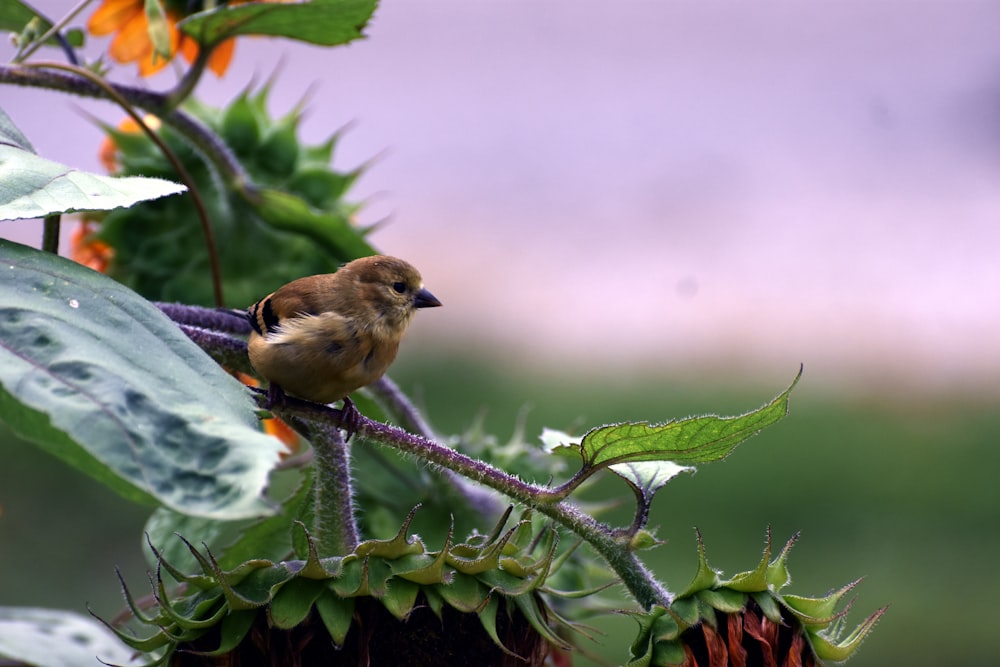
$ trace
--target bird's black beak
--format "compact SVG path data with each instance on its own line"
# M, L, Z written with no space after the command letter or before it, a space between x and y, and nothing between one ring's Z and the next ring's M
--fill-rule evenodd
M421 288L416 294L414 300L414 307L418 308L437 307L443 304L432 294L426 288Z

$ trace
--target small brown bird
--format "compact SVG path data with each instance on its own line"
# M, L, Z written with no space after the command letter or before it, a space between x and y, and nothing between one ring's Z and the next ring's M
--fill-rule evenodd
M258 374L291 395L324 404L347 398L348 394L379 379L395 359L400 341L416 309L439 306L441 302L424 288L419 272L407 262L390 256L372 256L351 261L335 273L303 277L283 286L248 309L247 315L253 329L248 342L250 362Z

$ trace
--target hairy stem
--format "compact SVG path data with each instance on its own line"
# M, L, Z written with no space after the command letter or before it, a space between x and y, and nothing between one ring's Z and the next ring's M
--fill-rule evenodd
M376 401L385 412L404 429L427 438L435 438L433 430L416 407L402 391L397 384L385 375L367 388L373 393Z
M243 340L227 335L204 329L200 327L179 323L179 327L191 340L210 356L214 361L228 370L253 375L254 371L249 362L247 355L247 345Z
M313 460L315 469L313 486L314 520L311 529L320 557L344 555L354 552L359 540L353 504L353 490L350 473L350 461L349 450L336 425L309 420L295 414L289 414L279 408L275 411L288 424L306 437L311 442L315 455Z
M203 73L212 53L212 49L201 47L195 60L188 69L175 88L165 95L165 101L169 109L173 110L183 103L193 92Z
M61 214L55 214L44 218L43 227L42 250L54 254L58 254L58 250L61 221Z
M358 421L357 436L415 455L429 462L478 482L532 507L574 532L590 544L607 562L642 607L647 609L656 604L669 605L672 596L655 578L623 541L616 537L616 532L570 504L555 497L550 489L525 482L493 466L462 454L426 438L405 431L397 427L377 422L362 416ZM277 412L286 422L293 417L303 423L340 423L341 411L288 397ZM258 396L262 405L266 404L266 397Z
M436 437L432 428L402 390L388 376L384 376L368 387L383 410L406 431L416 434L433 441ZM470 483L455 472L443 467L441 472L456 493L457 498L485 518L497 515L503 511L504 502L499 495Z

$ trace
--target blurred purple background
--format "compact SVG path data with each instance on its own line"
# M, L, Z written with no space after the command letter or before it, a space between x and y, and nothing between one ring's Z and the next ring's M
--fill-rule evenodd
M447 307L418 318L411 338L461 345L557 369L569 362L596 369L759 371L785 381L802 361L815 381L949 389L998 389L1000 361L1000 3L897 0L730 2L456 1L381 4L365 41L333 51L262 39L242 39L226 79L205 78L198 97L218 105L232 98L254 75L260 82L281 66L272 109L283 113L312 90L304 133L312 142L353 121L338 153L337 165L349 168L384 153L358 185L355 196L371 198L362 221L391 218L372 238L382 251L411 259ZM75 107L116 123L122 115L113 105L7 87L0 103L44 156L84 169L101 170L95 157L101 134ZM38 224L3 222L0 234L38 245ZM172 73L147 82L154 89L172 85ZM54 15L65 3L36 3ZM94 40L86 52L94 56L105 41Z

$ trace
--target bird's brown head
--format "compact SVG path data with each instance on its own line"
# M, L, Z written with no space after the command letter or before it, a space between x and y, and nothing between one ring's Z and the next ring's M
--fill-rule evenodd
M378 255L352 261L340 269L337 273L346 273L345 278L349 278L355 287L361 302L370 304L377 309L379 318L384 324L394 328L405 328L416 309L440 306L441 302L424 287L420 273L408 262L394 257Z

